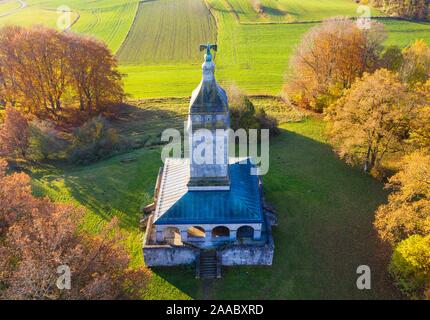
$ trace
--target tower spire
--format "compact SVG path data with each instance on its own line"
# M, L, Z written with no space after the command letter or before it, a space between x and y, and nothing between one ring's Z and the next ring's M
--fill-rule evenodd
M189 133L190 145L190 179L188 184L189 190L201 191L210 190L229 190L230 187L228 155L228 130L230 122L227 97L225 92L217 83L214 76L214 71L215 65L212 59L212 54L211 50L217 50L217 45L208 44L206 45L200 45L200 51L206 50L205 56L205 60L202 66L203 73L201 82L193 92L191 97L187 129ZM198 130L204 129L205 137L200 136L204 132ZM219 129L224 132L220 134ZM204 157L204 161L199 160Z

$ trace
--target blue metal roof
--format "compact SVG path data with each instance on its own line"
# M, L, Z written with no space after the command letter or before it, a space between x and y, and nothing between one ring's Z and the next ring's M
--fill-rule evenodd
M185 159L173 159L171 158L166 160L161 183L160 194L155 214L154 224L158 225L167 224L217 224L240 223L259 223L263 222L262 206L259 185L258 177L251 174L252 165L248 159L244 160L236 159L230 163L230 177L231 183L229 191L189 191L186 185L189 178L189 162Z

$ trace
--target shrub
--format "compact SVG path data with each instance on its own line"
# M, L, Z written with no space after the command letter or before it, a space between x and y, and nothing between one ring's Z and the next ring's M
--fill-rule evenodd
M55 125L50 121L47 121L35 119L36 120L31 121L29 126L30 132L30 147L29 151L31 159L38 160L57 159L61 157L61 153L66 149L67 142L60 137L60 133L55 129Z
M72 148L70 158L70 162L78 164L88 164L110 156L121 151L123 151L129 147L129 143L120 137L115 129L110 127L109 122L101 116L93 118L74 131Z
M231 129L236 130L242 128L247 130L253 128L257 128L258 126L256 121L254 117L255 113L255 108L254 106L247 96L241 89L234 85L227 86L227 91L229 99L230 118L231 124Z
M242 128L246 130L253 129L269 129L271 135L279 132L278 127L278 121L274 118L267 115L263 108L259 108L256 113L255 107L249 98L241 89L234 85L229 85L227 89L229 99L230 117L231 124L230 126L234 131Z
M260 130L261 129L269 129L270 131L270 135L276 135L280 133L280 131L278 127L278 120L275 118L268 115L267 114L263 108L259 108L255 116L255 118L258 124Z
M27 150L29 146L29 127L27 119L18 111L11 107L7 107L6 110L5 122L0 128L0 154L9 157L16 157L27 158Z
M409 297L413 299L420 299L424 297L426 291L430 290L430 235L425 236L413 235L398 244L394 251L389 268L390 273L394 278L401 291Z

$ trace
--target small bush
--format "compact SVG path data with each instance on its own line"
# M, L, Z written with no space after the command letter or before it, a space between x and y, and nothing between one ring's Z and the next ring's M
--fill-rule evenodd
M271 135L279 133L278 125L278 121L274 118L267 115L263 108L259 108L257 112L254 105L247 95L240 89L233 85L227 86L227 91L229 99L230 119L230 127L234 130L243 129L247 130L252 129L270 129L270 133Z
M413 235L397 245L394 251L389 268L390 273L403 293L413 299L421 299L430 289L430 235L425 236Z
M254 116L255 114L255 108L253 104L246 95L241 89L234 85L227 86L227 91L229 99L229 105L230 115L231 129L236 130L242 128L246 130L253 128L259 128Z
M90 120L74 131L73 142L70 158L70 162L78 164L88 164L108 157L119 152L124 151L129 148L129 143L118 135L115 129L110 127L109 122L101 116L98 116Z
M270 135L276 135L280 133L280 131L278 127L278 120L275 118L268 115L267 114L263 108L259 108L255 116L255 118L259 126L259 129L269 129L270 131Z
M29 151L30 157L34 160L39 160L56 159L61 158L62 154L66 150L67 144L66 140L62 139L59 131L55 129L55 126L53 122L36 119L31 121L29 125L30 135L30 144Z

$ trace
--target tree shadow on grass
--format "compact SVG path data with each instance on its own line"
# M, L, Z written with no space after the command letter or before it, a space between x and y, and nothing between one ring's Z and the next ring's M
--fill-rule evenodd
M114 215L120 218L121 226L127 229L138 229L141 214L140 207L153 202L153 192L159 168L162 164L159 151L160 137L162 130L171 125L178 127L184 115L174 110L163 110L157 109L157 102L154 100L154 107L149 106L144 108L129 104L121 105L121 110L111 122L113 127L122 135L136 139L134 146L141 147L145 144L146 148L141 148L85 166L73 165L65 163L58 163L48 170L41 170L32 176L57 199L61 201L71 200L82 205L103 220L110 220ZM40 190L36 187L36 193L43 195L46 190ZM121 161L127 158L131 161Z
M273 139L270 148L270 171L264 178L264 188L267 199L277 207L279 215L279 226L274 228L275 252L273 267L258 267L248 266L223 268L223 279L214 282L212 294L215 299L399 299L400 295L386 272L389 259L389 248L380 242L373 227L374 211L382 203L386 202L387 192L383 190L383 185L357 168L350 167L336 157L330 146L302 135L283 129L281 135ZM194 298L201 298L200 291L190 291L188 281L192 281L187 274L179 275L172 269L157 269L153 271ZM371 270L371 290L358 290L356 284L358 276L356 270L359 265L368 265Z

